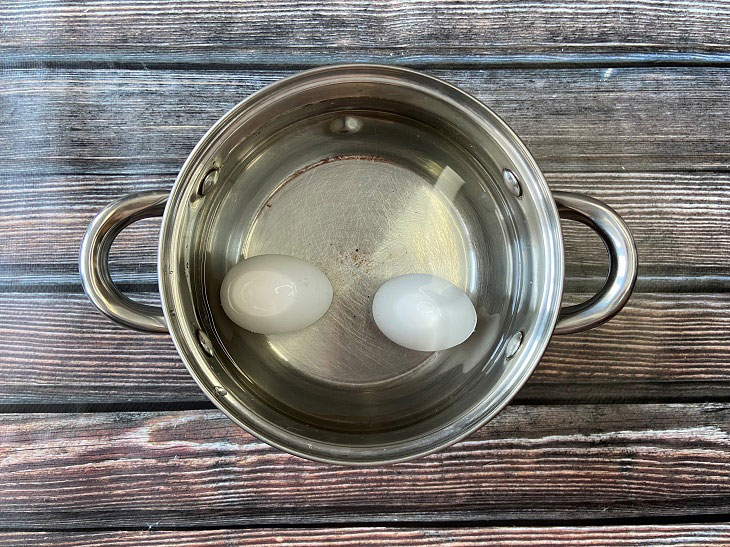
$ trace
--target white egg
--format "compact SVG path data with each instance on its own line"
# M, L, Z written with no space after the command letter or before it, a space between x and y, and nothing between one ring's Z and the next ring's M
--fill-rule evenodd
M324 315L330 306L333 298L333 289L327 277L314 265L304 260L290 256L274 254L269 254L246 258L235 265L226 275L222 283L220 294L223 309L231 320L245 329L260 334L279 334L300 330L312 324Z
M443 278L426 274L407 274L389 280L380 287L374 296L372 309L375 322L384 335L394 342L407 348L420 351L438 351L447 349L462 343L474 332L477 320L476 310L470 299L462 290Z

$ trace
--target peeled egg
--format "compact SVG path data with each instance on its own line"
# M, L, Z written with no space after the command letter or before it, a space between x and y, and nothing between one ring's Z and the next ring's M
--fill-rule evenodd
M237 263L225 276L220 291L221 303L225 312L232 321L243 328L258 334L279 334L300 330L310 325L322 317L330 306L333 296L333 289L327 277L314 265L304 260L291 256L275 254L268 254L247 258Z
M447 349L462 343L474 332L477 320L476 310L468 296L460 289L445 279L430 274L408 274L396 277L383 284L376 293L373 300L372 310L375 323L385 336L394 342L409 349L434 352Z

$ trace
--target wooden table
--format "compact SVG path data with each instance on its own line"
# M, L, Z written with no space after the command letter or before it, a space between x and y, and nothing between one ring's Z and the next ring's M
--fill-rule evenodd
M444 0L370 2L345 0L320 5L309 1L200 2L62 2L9 0L0 5L0 367L0 545L230 545L240 542L360 545L390 541L417 545L545 542L638 545L730 545L730 519L730 31L730 4L723 2L451 2ZM252 439L211 406L188 375L167 336L136 333L114 325L94 310L81 291L77 270L78 243L90 218L112 199L137 190L169 189L186 155L209 126L231 106L263 86L308 66L351 61L383 62L419 68L469 90L498 112L526 141L554 189L581 191L606 201L627 219L640 251L640 280L628 307L609 324L582 334L556 337L528 385L496 420L451 449L405 464L368 469L351 469L303 461ZM113 250L113 270L122 287L144 300L156 299L155 245L159 222L142 221L123 234ZM587 230L566 224L568 297L575 300L597 289L605 273L606 259L598 239Z

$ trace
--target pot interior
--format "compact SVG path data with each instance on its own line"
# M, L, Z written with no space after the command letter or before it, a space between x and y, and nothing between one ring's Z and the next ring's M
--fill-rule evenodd
M231 416L258 435L293 452L324 459L362 463L408 457L456 439L503 405L530 373L549 336L557 307L550 281L560 289L554 256L563 249L544 226L546 189L539 172L491 134L504 135L448 94L461 96L446 85L440 94L429 85L381 75L367 78L354 72L295 85L297 80L253 99L211 142L184 185L184 170L178 184L180 198L170 202L178 223L177 263L185 266L183 293L177 301L204 351L185 360L204 387ZM247 332L228 319L220 304L219 291L225 273L242 258L269 253L285 254L308 260L320 268L333 284L334 296L331 308L319 321L299 332L266 336ZM378 287L393 277L408 273L431 273L450 281L468 293L479 315L476 330L461 346L434 353L411 351L392 342L381 333L372 319L371 302ZM521 197L502 181L507 167L521 179ZM522 342L513 358L506 355L509 339L521 337Z

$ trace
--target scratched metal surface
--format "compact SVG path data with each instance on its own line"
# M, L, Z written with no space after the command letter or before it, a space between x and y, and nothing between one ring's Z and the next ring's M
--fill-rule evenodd
M434 191L431 182L402 167L366 160L345 160L323 165L305 172L272 197L262 211L251 231L245 249L245 255L276 253L301 256L320 265L336 289L336 295L329 313L304 333L290 333L269 338L276 352L299 370L319 380L341 382L346 377L351 384L372 384L391 379L411 371L424 362L424 354L407 350L388 340L375 325L370 312L371 300L380 285L387 280L404 273L423 272L440 276L463 288L467 288L469 263L467 258L474 253L473 244L459 214L451 203ZM299 236L295 237L281 226L297 227ZM362 184L347 184L358 179ZM367 208L366 215L359 208Z

